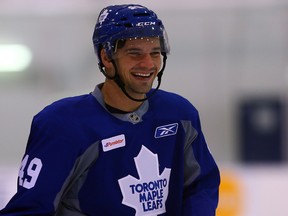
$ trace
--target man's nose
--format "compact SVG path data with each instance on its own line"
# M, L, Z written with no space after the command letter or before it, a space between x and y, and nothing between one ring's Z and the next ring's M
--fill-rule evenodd
M147 54L144 54L142 60L141 58L140 66L141 66L145 67L150 68L155 66L155 62L154 62L152 57L149 53L145 53Z

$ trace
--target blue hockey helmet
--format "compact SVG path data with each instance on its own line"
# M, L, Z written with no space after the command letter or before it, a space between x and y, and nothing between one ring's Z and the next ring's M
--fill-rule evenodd
M100 51L103 47L108 55L111 59L114 51L115 53L115 47L118 40L132 38L159 37L161 46L161 52L167 54L170 52L168 40L164 26L162 22L153 11L143 6L136 4L126 4L124 5L115 5L109 6L103 9L100 13L94 30L93 37L93 41L95 52L98 57L100 65L101 63Z

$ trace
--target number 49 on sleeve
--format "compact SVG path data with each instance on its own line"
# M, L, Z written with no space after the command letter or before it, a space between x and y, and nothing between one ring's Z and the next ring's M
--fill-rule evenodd
M34 187L38 178L40 172L42 168L42 161L38 158L33 158L28 164L29 159L29 155L26 155L23 159L21 163L21 164L18 176L19 176L19 185L24 187L25 188L30 189ZM27 166L26 174L25 176L25 170Z

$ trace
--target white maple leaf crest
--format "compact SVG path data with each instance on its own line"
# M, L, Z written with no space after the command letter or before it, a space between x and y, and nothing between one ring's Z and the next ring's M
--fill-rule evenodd
M166 212L165 202L166 202L168 195L169 182L171 169L166 167L160 176L159 173L159 166L158 155L153 153L149 149L144 146L143 145L137 157L134 158L135 163L140 179L137 179L130 175L129 175L118 180L121 190L123 197L122 204L126 205L135 209L136 213L135 216L149 216L161 214Z

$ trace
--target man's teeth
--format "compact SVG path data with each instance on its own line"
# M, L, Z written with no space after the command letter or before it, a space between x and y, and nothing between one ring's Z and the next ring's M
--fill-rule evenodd
M150 73L146 74L140 73L135 73L135 76L145 77L149 77L151 74Z

